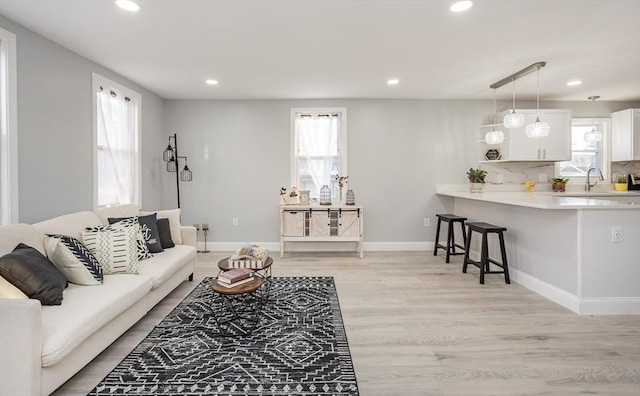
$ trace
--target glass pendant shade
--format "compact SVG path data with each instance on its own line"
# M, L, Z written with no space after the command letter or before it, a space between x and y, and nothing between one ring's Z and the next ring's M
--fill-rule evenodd
M185 165L184 169L181 171L180 176L181 181L185 182L189 182L192 181L192 173L190 169L189 169L187 165Z
M486 133L485 138L485 142L490 145L496 145L501 144L504 140L504 133L501 131L494 128L491 131Z
M175 158L171 157L169 161L168 160L167 165L166 167L168 172L177 172L177 160L176 162Z
M601 142L603 137L602 132L601 132L594 127L591 131L586 132L584 135L584 140L586 143Z
M543 138L548 136L550 132L550 127L548 123L540 120L538 116L535 122L527 125L525 131L527 138Z
M169 162L174 155L173 149L170 144L168 146L163 153L163 159L165 162Z
M503 122L505 127L508 128L518 128L523 126L525 121L525 119L524 114L520 113L516 113L514 108L511 113L507 114L504 118Z

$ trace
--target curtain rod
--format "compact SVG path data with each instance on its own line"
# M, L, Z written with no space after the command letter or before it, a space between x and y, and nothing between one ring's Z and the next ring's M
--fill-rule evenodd
M533 72L546 65L546 62L536 62L509 76L501 80L490 85L490 89L496 89L514 81L518 78L523 77Z

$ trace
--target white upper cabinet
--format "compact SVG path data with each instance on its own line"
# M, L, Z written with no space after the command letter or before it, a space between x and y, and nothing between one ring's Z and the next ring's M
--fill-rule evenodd
M571 130L572 114L571 110L565 109L540 109L539 112L535 109L516 109L516 112L524 113L525 119L524 127L508 129L508 134L504 133L507 138L503 144L509 146L504 151L502 159L513 161L564 161L571 160L572 156L571 149ZM548 137L540 139L528 138L525 133L526 125L535 121L539 113L540 120L549 123L551 131ZM505 110L501 115L501 119L512 110Z
M640 109L629 109L611 113L612 125L612 161L623 161L640 160Z

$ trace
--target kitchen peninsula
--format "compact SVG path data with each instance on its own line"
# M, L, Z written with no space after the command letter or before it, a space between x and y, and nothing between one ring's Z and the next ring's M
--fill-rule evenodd
M581 193L569 194L546 192L492 192L472 193L447 186L436 186L436 192L445 207L453 213L467 217L469 221L483 221L507 227L505 235L509 268L512 279L524 286L579 314L640 314L640 258L638 247L640 240L640 192L612 193ZM618 231L619 240L614 241L614 231ZM472 255L478 251L478 247L471 246Z

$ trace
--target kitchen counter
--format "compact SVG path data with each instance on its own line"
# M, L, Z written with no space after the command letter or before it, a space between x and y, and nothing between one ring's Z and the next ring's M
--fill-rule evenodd
M454 191L442 189L444 190L436 190L436 194L445 196L520 206L542 209L621 209L640 210L640 191L614 192L609 193L599 192L568 192L564 193L546 192L523 192L489 191L478 193L473 193L466 191Z
M640 314L640 269L637 246L640 239L640 192L576 192L556 193L548 191L542 192L490 191L473 193L449 186L438 186L436 193L444 207L445 212L467 217L468 221L482 221L506 227L505 240L511 279L537 293L577 313L584 314ZM479 241L475 238L470 250L472 256L479 256ZM496 241L490 240L490 252L498 251Z

